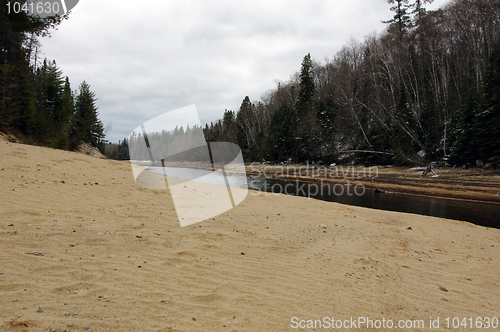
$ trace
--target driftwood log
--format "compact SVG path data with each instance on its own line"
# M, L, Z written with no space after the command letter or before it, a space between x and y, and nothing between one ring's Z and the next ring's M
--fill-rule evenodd
M436 172L433 170L431 166L429 166L423 171L422 176L423 176L427 175L430 171L431 172L435 175L437 176Z

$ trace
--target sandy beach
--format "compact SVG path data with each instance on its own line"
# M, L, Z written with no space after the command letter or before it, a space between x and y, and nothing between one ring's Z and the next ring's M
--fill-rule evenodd
M476 330L478 325L497 324L500 317L500 230L478 226L465 222L415 215L368 209L298 197L250 192L245 200L235 208L214 218L191 226L180 227L170 193L166 190L148 190L136 186L129 163L101 159L77 153L0 141L0 331L302 331L325 330L326 322L344 324L339 330L376 330L358 322L364 318L382 324L380 331ZM401 328L398 323L417 325L422 321L424 325ZM461 321L457 329L453 326L455 317Z

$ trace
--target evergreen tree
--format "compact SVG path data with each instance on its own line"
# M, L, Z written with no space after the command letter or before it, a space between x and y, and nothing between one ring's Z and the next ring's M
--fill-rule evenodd
M37 95L37 105L38 139L55 148L67 148L68 142L68 138L67 131L65 131L69 118L68 116L63 115L63 95L64 81L62 73L54 61L50 62L45 59L42 66L38 68L35 74L35 78Z
M388 3L393 5L390 10L395 13L393 19L381 22L386 23L391 25L389 31L394 31L397 35L400 42L404 39L403 38L408 32L412 25L411 19L409 15L408 11L411 7L408 0L388 0Z
M118 144L118 159L121 160L130 160L129 149L128 141L127 138L124 138L124 140Z
M104 131L98 118L94 102L94 95L84 88L81 94L78 117L72 120L74 108L73 98L68 78L64 79L61 71L56 65L55 61L50 62L45 60L40 68L30 65L38 45L37 37L49 35L49 30L60 24L68 15L38 18L22 10L18 11L12 9L14 2L9 0L0 0L0 130L9 131L13 130L22 134L30 136L32 140L38 144L47 145L57 148L67 149L70 145L74 148L77 143L85 140L97 146L103 142ZM22 8L28 0L15 1ZM90 101L85 95L90 93ZM72 142L69 141L72 134Z
M426 159L433 161L438 159L444 157L440 144L442 129L440 126L439 115L438 108L439 110L439 103L436 97L431 80L431 74L428 68L422 70L422 72L415 70L420 74L418 75L421 80L422 89L421 111L419 117L420 122L419 131L420 137L423 142L425 147ZM419 63L416 59L413 63Z
M298 123L296 128L299 139L295 141L294 156L300 160L307 160L316 158L321 145L321 127L318 121L315 102L315 86L313 72L313 63L309 52L304 58L301 65L299 88L298 98L295 105Z
M316 110L316 116L320 125L322 129L323 135L327 137L333 138L336 130L335 121L339 114L340 109L341 105L340 101L335 98L331 93L325 101L321 100L317 103Z
M23 11L8 10L8 2L12 6L15 2L8 0L0 0L0 70L2 77L0 77L0 130L17 130L26 135L32 135L38 125L36 122L35 89L32 72L29 64L30 56L30 51L25 44L34 45L36 37L49 35L49 30L55 27L68 17L67 15L47 17L43 19L37 18ZM21 6L28 2L25 0L17 1Z
M236 142L242 150L244 157L246 157L251 143L250 141L249 132L252 128L249 128L250 124L250 119L252 111L252 105L248 96L246 96L242 102L239 110L236 117L236 126L235 130Z
M15 79L12 73L15 69L15 66L6 62L0 64L0 91L1 95L0 104L0 128L4 128L11 124L13 115L12 112L13 96L15 92L13 91L15 86Z
M28 135L32 134L35 126L35 105L36 97L34 91L34 86L31 72L27 66L17 66L6 61L0 65L0 129L14 129Z
M403 85L400 88L398 103L396 107L395 118L392 129L393 146L397 156L396 163L401 164L411 162L414 154L415 153L413 145L412 129L415 125L414 119L411 111L408 106L408 100L407 93Z
M32 73L27 66L22 66L18 72L18 79L21 84L19 91L17 107L14 109L15 113L19 115L17 128L24 134L29 136L33 135L36 131L37 124L36 119L36 99L35 86Z
M500 165L500 41L489 57L489 61L485 76L484 85L484 97L480 108L477 109L474 128L475 148L478 160L479 159Z
M422 138L424 143L425 148L426 156L429 160L435 160L439 158L438 152L439 148L439 134L440 130L437 119L437 113L433 102L431 97L427 96L425 104L423 105L423 109L421 113L421 122L423 134Z
M415 15L414 21L416 25L417 24L418 24L423 16L427 13L426 8L423 6L426 4L430 4L434 2L434 0L415 0L415 1L410 7L414 9L411 12L411 14Z
M297 115L295 109L285 104L284 103L276 113L275 113L271 122L271 132L275 134L273 144L275 152L270 159L277 160L286 161L289 159L295 159L297 155L297 149L298 149L296 137L297 127Z
M68 76L66 77L63 89L62 96L62 102L60 118L61 118L60 125L61 123L60 132L59 130L58 148L64 149L68 149L70 144L70 138L69 140L72 119L74 110L74 99L70 84Z
M366 152L364 153L358 153L358 159L365 164L373 165L374 164L380 165L381 164L392 164L394 161L394 155L392 155L393 149L393 144L391 141L391 132L386 129L385 127L378 123L377 122L367 130L367 135L370 139L370 147L363 141L359 148L361 151L369 149L375 152L371 153Z
M104 137L105 137L103 124L98 117L98 110L95 104L96 100L94 92L90 90L89 84L84 81L79 85L79 93L75 99L75 112L71 135L71 141L72 149L75 149L81 142L89 143L98 148L102 152L104 149Z
M298 98L296 104L297 112L300 118L301 117L313 110L314 102L314 95L315 89L314 80L312 72L313 63L312 62L310 52L304 58L301 65L300 78L300 82L299 84L300 88Z
M454 121L454 140L451 151L450 161L455 164L461 164L474 163L476 156L476 148L474 140L474 133L475 115L480 106L480 92L477 88L475 71L471 68L464 85L468 87L464 92L464 100L459 111L458 110L456 118Z
M225 110L223 118L222 129L222 135L221 139L222 141L231 142L235 143L235 115L233 111L229 110Z

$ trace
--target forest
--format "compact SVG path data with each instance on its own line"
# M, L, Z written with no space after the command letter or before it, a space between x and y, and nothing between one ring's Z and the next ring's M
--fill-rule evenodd
M248 96L244 98L238 111L226 110L222 119L205 126L204 131L207 141L227 141L236 143L241 147L245 161L305 162L415 165L436 162L449 165L476 165L476 160L500 166L500 0L454 0L447 7L434 11L426 11L425 6L430 0L389 0L394 17L386 21L387 29L381 35L369 35L362 41L352 39L332 58L321 64L307 54L303 59L300 70L287 81L278 83L275 89L264 94L260 101L252 102Z
M500 166L500 0L454 0L445 7L429 12L425 7L434 0L387 0L394 16L386 19L387 29L382 33L369 35L361 41L352 38L332 58L320 63L309 54L305 55L299 70L287 81L280 81L274 90L265 92L257 102L245 96L238 111L226 110L221 119L206 125L203 129L207 142L225 141L239 144L246 162L307 162L411 165L435 162L450 165L473 165L485 163ZM0 94L0 131L24 137L29 143L74 150L82 143L90 143L113 158L129 159L127 138L117 144L106 144L105 131L96 106L96 96L87 82L81 82L77 90L72 90L69 80L54 61L39 59L40 37L49 35L68 15L39 19L23 13L6 13L8 0L0 0L1 11Z
M67 19L69 15L38 18L23 11L16 12L7 10L7 0L0 0L1 13L0 20L0 131L10 134L27 143L48 146L55 148L76 150L81 143L88 143L104 151L105 145L105 131L96 106L96 96L86 81L81 82L77 91L71 89L69 78L65 77L55 61L43 60L39 58L40 46L39 38L50 35L50 31Z

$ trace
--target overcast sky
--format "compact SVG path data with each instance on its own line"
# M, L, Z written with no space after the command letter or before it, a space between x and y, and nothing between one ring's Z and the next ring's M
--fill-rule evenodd
M126 137L140 124L160 114L193 104L197 107L202 125L221 118L225 109L237 111L244 97L248 95L252 101L258 101L265 92L276 87L276 81L286 81L299 70L303 57L308 53L318 62L324 63L325 57L332 58L351 37L361 40L367 35L384 32L385 26L381 21L393 18L386 0L311 0L303 1L281 0L238 0L226 1L204 0L157 0L137 1L115 0L81 0L50 38L42 38L42 56L55 61L75 90L84 79L96 94L100 117L105 126L111 125L106 138L113 143ZM450 0L435 0L430 9L441 7Z

